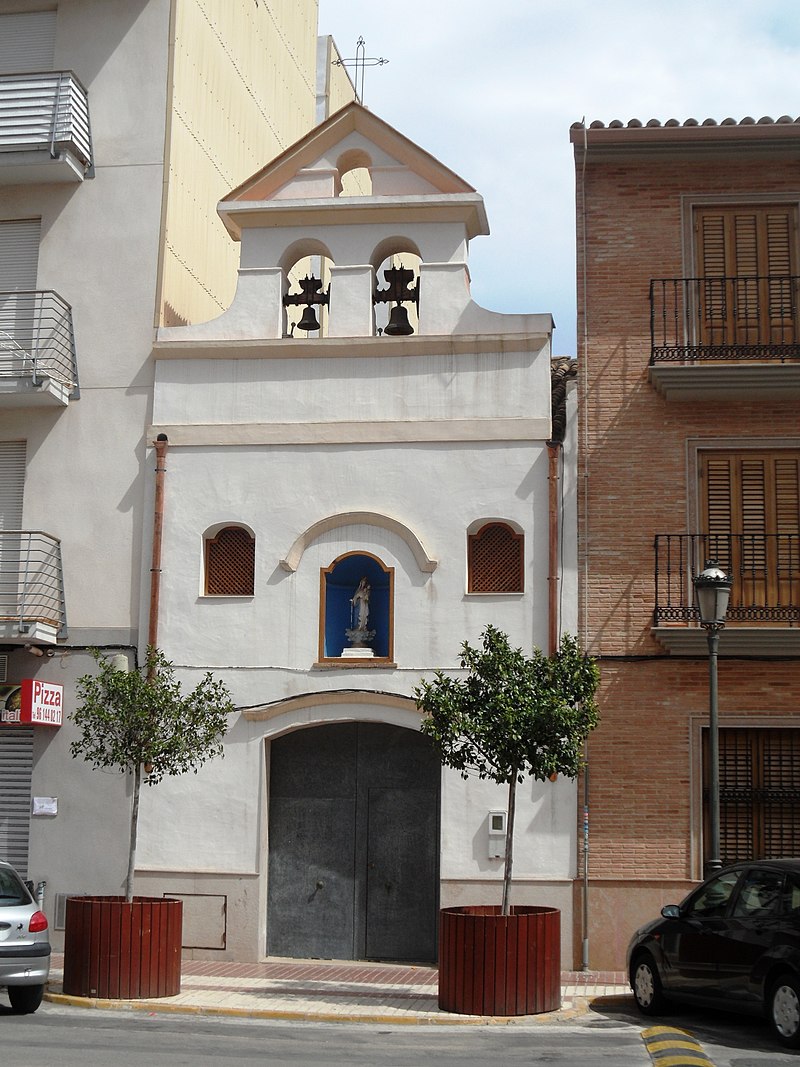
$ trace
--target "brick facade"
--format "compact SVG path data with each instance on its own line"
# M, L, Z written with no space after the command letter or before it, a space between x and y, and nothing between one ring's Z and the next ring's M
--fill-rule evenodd
M665 399L650 382L650 279L688 278L697 271L692 252L692 204L798 203L800 126L793 124L573 129L577 184L579 388L579 526L582 641L602 662L601 723L589 743L589 959L592 967L620 967L629 933L666 901L679 899L702 871L702 790L701 731L708 718L708 664L704 641L688 655L666 649L653 633L655 535L691 533L698 529L697 449L704 446L785 448L800 445L797 395L786 389L758 400L746 395ZM798 725L796 692L800 686L800 659L726 656L723 642L719 669L720 725Z

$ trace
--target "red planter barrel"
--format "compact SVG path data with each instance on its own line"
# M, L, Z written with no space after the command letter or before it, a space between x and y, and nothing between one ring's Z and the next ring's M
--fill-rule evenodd
M439 949L439 1006L442 1010L470 1015L509 1016L541 1013L560 1009L561 1004L560 911L554 908L518 905L512 907L510 916L501 916L499 906L482 906L449 908L440 910Z
M63 992L71 995L112 999L128 999L172 996L180 992L182 923L182 901L168 898L135 897L129 904L124 897L68 897L66 904Z

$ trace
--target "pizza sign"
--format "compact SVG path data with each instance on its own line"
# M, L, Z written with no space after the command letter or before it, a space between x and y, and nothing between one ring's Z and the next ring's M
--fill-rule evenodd
M0 723L10 725L35 725L58 726L62 725L63 699L63 684L38 679L24 679L20 684L0 686Z

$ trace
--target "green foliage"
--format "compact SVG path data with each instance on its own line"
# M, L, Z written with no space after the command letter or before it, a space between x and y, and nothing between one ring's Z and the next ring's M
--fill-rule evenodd
M576 777L582 765L582 744L599 719L594 697L600 676L596 661L582 653L575 638L565 635L557 652L549 657L536 649L532 657L526 657L521 650L512 648L506 635L489 624L482 636L482 647L476 648L464 642L461 652L461 667L469 672L465 678L454 678L437 671L433 681L423 683L413 692L418 705L427 715L420 729L434 741L444 765L460 771L465 779L471 773L498 783L522 782L527 774L542 782L555 774Z
M71 716L81 735L71 746L72 757L81 756L96 768L114 768L133 773L144 767L148 784L155 785L165 777L197 770L206 760L222 755L222 738L227 728L228 717L234 710L227 688L209 673L189 695L183 696L172 666L158 649L149 648L142 671L125 671L117 669L95 649L92 653L98 665L99 673L78 678L77 689L80 705Z

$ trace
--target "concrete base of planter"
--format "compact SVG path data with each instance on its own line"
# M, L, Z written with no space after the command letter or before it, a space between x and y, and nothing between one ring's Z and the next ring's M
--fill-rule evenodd
M509 916L501 916L499 906L444 908L440 913L439 950L439 1008L446 1011L472 1015L509 1016L557 1011L561 1007L560 910L553 908L530 906L513 906Z
M66 906L63 989L69 995L112 999L134 999L172 996L180 992L182 924L182 901L165 898L136 897L129 903L122 897L69 897Z

